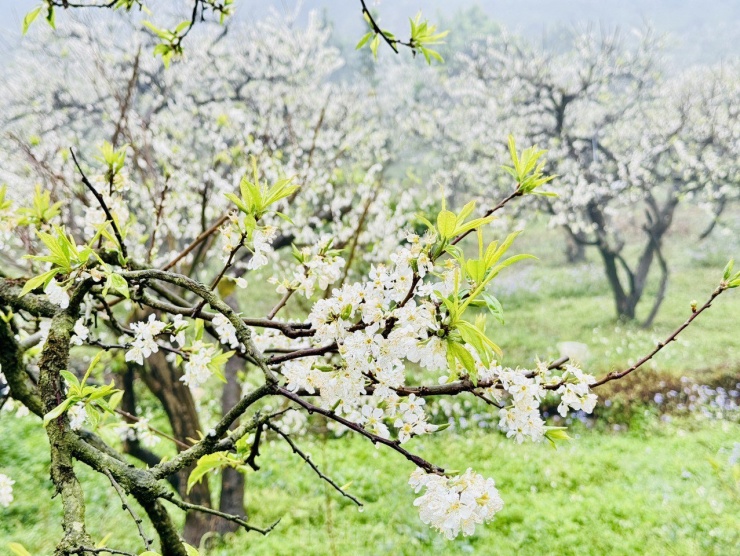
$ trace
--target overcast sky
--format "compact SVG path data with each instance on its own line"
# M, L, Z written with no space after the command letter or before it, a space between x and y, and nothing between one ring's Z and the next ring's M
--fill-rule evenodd
M674 61L679 65L708 62L740 56L740 0L476 0L368 0L368 5L378 10L385 26L400 33L407 28L406 19L420 11L433 20L441 15L449 16L460 9L478 4L494 19L517 31L536 37L558 25L590 21L607 27L619 26L624 29L639 25L645 20L651 21L659 31L671 33ZM352 38L362 32L358 0L235 0L239 19L250 21L264 16L270 9L286 14L298 8L303 17L311 9L323 10L334 23L339 37ZM0 37L6 47L16 43L24 14L38 4L40 0L0 0ZM184 3L179 0L155 0L148 3L155 7L166 3L172 6ZM64 16L59 15L59 23L63 24Z

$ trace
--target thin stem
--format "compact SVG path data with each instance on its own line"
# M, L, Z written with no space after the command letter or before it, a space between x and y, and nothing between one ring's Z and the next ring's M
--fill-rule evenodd
M423 469L428 473L443 475L444 469L431 463L416 455L411 453L401 446L400 442L388 439L371 433L359 425L338 415L333 411L324 409L311 403L282 387L278 387L277 393L293 401L304 408L310 413L317 413L337 422L358 433L369 439L374 443L379 443L387 446L404 456L407 459Z
M223 224L228 220L229 215L225 214L218 219L212 226L203 232L190 244L172 260L161 269L165 271L168 270L174 266L185 257L203 241L216 231Z
M276 315L285 305L295 290L291 289L288 289L279 301L267 315L267 319L272 320Z
M322 473L318 467L313 462L308 455L301 451L289 436L277 427L268 422L266 426L274 431L284 439L290 446L293 452L303 459L316 473L320 478L328 483L341 494L354 502L357 506L362 507L363 505L358 499L346 492L331 479Z
M616 379L620 379L636 370L650 360L671 342L675 340L680 333L685 329L703 312L710 307L712 302L723 292L728 289L721 284L711 295L709 299L700 308L693 310L691 316L667 337L664 341L657 343L655 347L648 353L627 369L620 371L616 371L609 373L601 379L590 386L596 387Z
M116 481L111 473L108 469L104 469L104 473L108 478L121 499L124 509L129 512L129 513L136 524L139 534L143 540L145 545L145 550L149 550L153 541L146 536L142 526L142 519L138 517L126 499L126 494L121 487Z
M91 183L83 171L77 159L73 149L70 146L70 152L74 162L80 174L83 183L93 194L103 210L113 229L115 235L120 247L121 253L124 259L128 259L127 251L120 231L104 199Z
M246 530L257 532L263 535L267 535L277 526L281 519L279 519L267 528L261 528L249 525L245 519L239 516L222 512L215 509L186 502L176 498L173 493L168 492L164 499L184 510L189 511L196 511L217 516L229 521L236 523Z
M225 265L209 287L210 291L214 291L229 268L233 265L235 256L238 251L243 245L246 236L242 234L239 242L231 251ZM202 299L194 309L191 317L196 319L200 312L207 302L205 299Z

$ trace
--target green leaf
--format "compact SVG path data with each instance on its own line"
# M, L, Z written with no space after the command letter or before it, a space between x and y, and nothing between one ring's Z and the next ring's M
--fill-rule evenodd
M370 47L372 52L375 59L377 59L377 53L380 42L380 35L376 33L373 39L370 44Z
M54 5L50 4L48 7L48 11L46 17L46 19L48 23L52 29L56 29L55 20L55 12Z
M25 548L24 546L18 543L12 542L8 544L8 548L12 551L14 555L19 556L32 556Z
M80 383L76 376L72 373L66 370L61 370L60 374L65 380L71 388L75 388L80 389Z
M197 464L189 476L187 483L187 491L188 495L194 485L201 481L204 476L209 472L222 467L228 466L235 467L239 465L239 461L231 457L225 452L215 452L215 453L204 456L199 459Z
M27 13L23 20L22 29L22 33L24 36L27 32L31 24L33 23L40 13L43 6L40 6Z
M449 239L453 237L456 228L457 220L457 216L452 212L448 210L443 210L438 214L437 221L437 228L441 237L444 239Z
M198 550L194 547L186 543L183 543L185 549L188 556L200 556L200 554Z
M734 259L730 259L726 265L723 272L723 280L725 281L729 281L731 276L732 276L732 272L734 264Z
M130 297L128 285L125 279L121 275L114 273L109 275L108 279L111 288L120 293L127 299L131 298Z
M148 21L144 21L141 23L155 34L161 39L169 42L174 38L173 34L169 31L157 28L154 24Z
M572 439L567 433L564 427L552 427L545 431L545 436L552 446L552 447L557 449L556 441L567 441Z
M68 408L77 401L72 398L66 398L61 404L57 406L45 415L43 419L44 428L53 420L57 418L63 414Z
M365 46L372 37L374 34L372 31L365 34L356 45L355 49L358 50Z
M29 279L24 286L20 294L21 297L41 286L46 286L50 280L54 278L59 271L59 269L55 268L46 272L39 276Z
M467 349L462 345L452 341L448 341L447 346L449 355L450 351L454 357L461 363L468 373L469 377L475 386L477 383L477 371L473 357Z
M493 317L501 324L505 324L504 319L504 313L503 308L499 300L495 297L487 292L483 292L481 295L481 299L485 302L486 306Z

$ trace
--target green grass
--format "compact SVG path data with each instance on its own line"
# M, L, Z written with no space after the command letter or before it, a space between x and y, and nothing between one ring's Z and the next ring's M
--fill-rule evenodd
M296 439L339 484L351 483L349 490L367 503L363 513L314 476L312 471L281 443L272 442L263 447L262 470L247 477L247 508L255 525L283 519L269 537L239 532L218 543L208 554L224 556L291 554L474 554L657 554L731 554L740 541L740 502L721 482L708 462L709 456L727 460L727 453L740 436L740 425L723 422L683 422L631 433L605 434L581 429L572 442L556 451L544 444L518 445L496 433L475 432L466 439L449 433L413 441L412 448L424 457L450 468L464 469L470 466L487 476L494 477L506 505L493 522L476 530L476 536L447 542L420 522L407 481L413 466L398 456L355 437L326 440ZM4 414L0 423L5 434L16 440L0 453L0 472L7 471L16 478L16 502L8 509L0 510L0 540L22 542L33 555L49 554L61 534L59 502L51 502L44 434L37 420L17 420ZM99 539L110 532L110 546L140 551L134 527L107 482L78 463L77 470L86 487L87 512L90 532Z

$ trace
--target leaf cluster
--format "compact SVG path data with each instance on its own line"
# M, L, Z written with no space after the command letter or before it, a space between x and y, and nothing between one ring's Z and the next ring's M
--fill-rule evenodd
M74 374L66 370L60 372L69 388L66 398L57 406L43 417L44 426L48 425L51 421L61 416L71 407L79 403L83 403L87 409L94 409L88 412L88 417L94 429L97 425L103 412L114 413L115 409L120 403L123 395L123 391L116 389L113 382L107 385L98 386L85 384L94 368L99 362L104 352L100 351L92 360L82 380L78 380Z
M552 197L557 195L555 193L539 191L538 188L554 179L557 175L545 175L543 171L545 161L538 161L547 152L544 150L538 150L535 145L525 149L518 156L514 137L510 134L508 140L509 151L513 166L503 166L503 169L507 171L517 182L517 190L522 194L532 194Z

